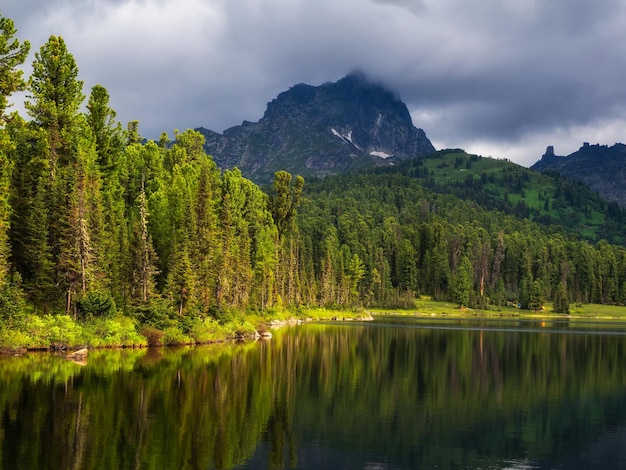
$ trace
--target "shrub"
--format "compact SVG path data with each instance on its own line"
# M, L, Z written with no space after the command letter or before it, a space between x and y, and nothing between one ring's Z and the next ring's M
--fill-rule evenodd
M0 320L7 322L19 321L25 316L26 306L23 296L18 288L6 283L0 283Z
M84 336L87 344L94 347L111 346L121 346L125 347L142 346L148 345L146 339L139 334L136 329L135 321L128 317L117 317L109 319L95 319L90 321L83 326Z
M235 323L234 326L234 332L235 336L240 337L248 337L255 336L257 333L256 328L250 322L243 320Z
M162 339L162 344L169 346L176 346L185 345L193 343L193 339L186 335L177 327L168 327L164 332Z
M6 328L0 328L0 347L12 350L15 349L31 347L33 346L32 342L32 338L22 331L14 329Z
M140 333L146 338L147 342L150 347L162 346L163 344L162 340L164 335L164 332L155 327L150 325L146 325L141 329Z
M108 318L114 316L116 312L116 307L114 299L109 292L94 291L96 292L89 292L77 302L77 312L80 318L84 319L95 318Z
M41 348L63 349L83 345L84 339L82 333L82 328L78 325L67 315L46 315L42 317L35 315L31 315L24 321L24 333L31 338L30 347Z
M140 323L152 326L158 329L162 330L175 325L175 311L171 305L167 300L159 299L154 299L147 304L137 306L135 309L136 316Z
M217 321L211 318L207 318L203 319L197 318L192 323L189 328L189 334L194 340L198 344L221 341L227 338L231 335L231 332Z

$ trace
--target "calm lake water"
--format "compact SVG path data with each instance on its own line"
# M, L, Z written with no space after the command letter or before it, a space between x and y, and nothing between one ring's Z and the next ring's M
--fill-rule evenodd
M310 324L279 330L271 340L257 343L163 350L92 351L86 364L78 364L51 354L31 354L22 357L0 358L0 469L355 469L561 469L626 468L626 325L617 323L430 320L385 316L366 324Z

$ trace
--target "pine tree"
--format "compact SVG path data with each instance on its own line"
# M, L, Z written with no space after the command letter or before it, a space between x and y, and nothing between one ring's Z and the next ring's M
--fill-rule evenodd
M0 289L7 283L9 271L9 258L10 252L8 239L9 235L10 213L9 199L12 165L8 155L11 144L10 138L4 129L0 129Z
M193 259L197 274L199 303L203 312L207 312L215 303L215 293L218 265L218 253L220 236L217 217L217 196L219 189L219 173L213 161L207 157L200 160L200 167L197 193L195 197L195 232L192 245Z
M23 90L26 85L22 77L22 70L18 68L26 58L31 45L26 41L20 44L19 40L15 38L16 30L12 21L4 17L0 17L0 289L6 284L9 271L9 257L10 253L9 244L10 206L10 187L13 165L8 156L14 151L15 147L5 126L7 120L6 111L9 106L9 98L12 93Z
M78 80L78 69L62 38L52 36L35 55L29 96L25 106L33 119L32 126L38 129L39 146L45 148L45 166L39 177L31 200L39 204L43 221L33 221L36 225L48 224L35 232L41 235L46 232L47 244L42 240L38 243L40 259L51 260L55 272L54 283L65 292L65 306L67 313L75 312L75 301L85 294L90 287L97 288L106 273L103 263L103 220L101 194L101 178L96 144L87 118L79 112L84 96L82 92L83 81ZM45 286L32 285L35 290ZM38 263L31 257L31 263Z
M294 183L291 174L283 170L275 173L275 178L273 186L273 193L269 201L269 207L280 236L283 236L291 230L297 213L297 208L300 204L302 200L302 193L304 185L304 180L301 176L297 176Z
M28 99L25 103L25 107L36 124L47 131L48 143L50 150L50 176L54 179L58 165L68 165L71 152L67 141L79 112L80 107L85 97L82 92L83 82L78 79L78 68L73 56L68 51L64 41L61 37L51 36L48 41L35 55Z
M136 243L133 244L134 250L133 277L135 289L139 293L138 297L141 302L146 303L150 301L155 295L156 291L155 284L155 278L158 273L156 265L157 259L156 253L153 247L151 236L148 229L149 217L147 200L144 188L143 184L137 199L137 204L139 213L138 222L135 226L134 232Z
M87 121L94 135L99 167L106 179L113 173L117 165L117 162L123 149L124 135L120 124L115 121L116 113L109 105L109 92L101 85L96 85L92 88L87 107L88 111L87 116Z
M30 45L28 41L21 42L15 38L16 30L13 21L7 18L0 16L0 127L3 127L7 120L6 111L9 106L9 98L11 94L17 91L25 90L26 84L22 77L24 72L19 68L24 62L30 50Z
M555 313L563 313L568 314L570 313L569 306L569 301L566 286L564 282L560 282L557 287L554 296L554 302L553 300L554 308Z
M459 306L460 307L468 306L473 283L472 276L473 271L471 262L467 256L463 256L454 279L454 299Z

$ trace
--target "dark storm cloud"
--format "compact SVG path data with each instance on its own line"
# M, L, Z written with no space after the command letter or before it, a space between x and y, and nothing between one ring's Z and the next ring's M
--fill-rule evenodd
M461 146L472 152L508 157L525 164L532 164L550 143L563 153L575 150L585 140L610 144L626 139L621 133L625 123L626 93L622 84L626 66L626 7L618 0L483 0L475 3L458 0L253 0L83 0L23 0L1 8L2 13L15 21L20 39L29 39L36 51L51 34L63 36L78 63L87 94L92 84L102 83L109 91L120 121L139 119L143 134L154 139L164 130L203 126L219 131L245 120L259 120L268 101L298 81L315 85L338 78L357 68L393 88L408 105L417 126L424 128L437 147Z

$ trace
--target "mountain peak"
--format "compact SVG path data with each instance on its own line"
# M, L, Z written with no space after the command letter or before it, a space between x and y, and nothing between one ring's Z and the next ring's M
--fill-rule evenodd
M363 72L353 71L342 79L316 86L299 83L281 93L269 103L263 117L257 122L231 128L220 135L211 131L197 129L206 136L206 150L222 168L239 167L247 177L262 183L271 181L275 172L282 169L305 176L323 176L391 164L396 161L428 154L435 150L423 131L414 127L408 109L395 93L368 79Z
M584 183L607 200L616 202L622 206L626 207L626 157L626 145L618 143L610 147L606 145L584 143L579 150L567 156L561 157L554 156L554 150L550 155L550 147L539 161L532 165L531 169L542 172L547 171L555 171L570 179Z

